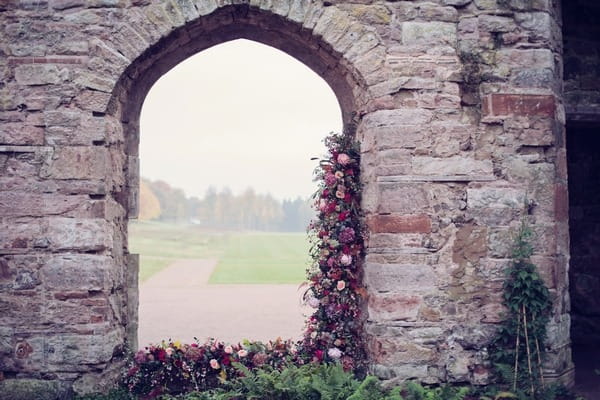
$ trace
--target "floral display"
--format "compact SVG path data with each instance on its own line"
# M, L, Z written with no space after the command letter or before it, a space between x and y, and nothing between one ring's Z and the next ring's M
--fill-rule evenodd
M148 347L134 354L123 383L131 393L150 399L165 393L174 394L216 388L222 383L241 376L242 370L235 365L240 364L251 370L267 366L280 370L291 364L320 363L340 363L344 370L365 373L366 359L362 330L362 305L366 292L361 284L365 231L361 221L360 204L360 155L357 143L348 135L332 134L325 141L329 154L327 159L321 161L315 173L320 186L314 196L317 216L308 228L311 247L312 266L307 270L308 286L304 297L306 303L316 311L307 320L303 339L297 343L280 339L267 343L246 341L242 344L231 345L212 340L205 343L183 344L171 341Z
M150 399L165 393L176 394L209 389L217 387L221 383L240 375L240 371L233 366L236 362L251 370L266 366L270 366L279 370L290 363L298 362L296 344L290 340L285 341L279 338L267 343L245 341L243 344L229 345L212 339L205 343L184 344L171 341L147 347L134 354L124 378L124 384L131 393Z
M346 370L357 370L363 368L365 361L365 352L362 337L362 319L361 310L363 297L365 292L361 284L361 262L364 250L364 229L361 221L360 204L361 189L359 176L360 168L360 155L358 145L350 136L332 133L325 141L329 154L327 159L321 161L316 171L319 188L315 195L315 207L318 212L317 218L309 226L313 264L308 271L309 287L305 295L306 303L317 310L308 320L304 339L301 345L303 351L308 359L315 362L340 361Z

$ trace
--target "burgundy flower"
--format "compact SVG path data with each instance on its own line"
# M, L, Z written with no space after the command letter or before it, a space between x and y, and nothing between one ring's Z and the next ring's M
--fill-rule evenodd
M345 243L349 243L355 240L355 232L353 228L349 227L345 228L340 232L339 237L340 242Z
M327 186L332 186L336 184L337 183L337 179L335 175L331 173L327 173L325 176L325 182Z

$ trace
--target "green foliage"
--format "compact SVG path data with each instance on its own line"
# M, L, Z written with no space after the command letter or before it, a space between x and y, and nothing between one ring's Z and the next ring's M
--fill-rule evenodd
M105 394L99 394L99 393L80 396L76 396L74 400L135 400L136 398L135 396L129 393L126 389L122 388L117 388L119 389L114 389Z
M531 263L530 258L533 253L531 229L523 222L515 238L511 265L507 271L507 277L505 281L503 299L507 310L507 315L492 344L490 353L491 359L494 363L498 377L503 384L510 385L514 392L526 393L532 399L548 399L542 396L544 391L543 385L542 366L546 328L551 308L551 303L548 289L541 278L535 265Z

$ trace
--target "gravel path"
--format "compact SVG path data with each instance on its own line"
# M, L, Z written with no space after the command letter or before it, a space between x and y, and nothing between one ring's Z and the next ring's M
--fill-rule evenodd
M238 342L246 338L253 340L271 340L277 337L297 339L301 336L305 318L302 313L308 311L300 305L301 291L297 285L208 285L207 281L217 262L213 259L189 259L177 261L159 272L140 285L139 329L138 333L139 345L142 348L150 343L157 343L164 339L180 340L190 344L195 336L202 341L209 337L228 342Z

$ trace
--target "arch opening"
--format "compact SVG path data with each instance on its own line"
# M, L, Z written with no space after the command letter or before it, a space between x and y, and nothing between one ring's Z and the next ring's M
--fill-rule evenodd
M354 135L356 109L364 93L358 78L359 74L349 66L348 62L321 39L294 22L277 15L247 6L227 6L176 29L146 51L128 67L116 86L107 111L121 121L124 138L123 148L126 159L124 163L124 175L122 192L113 193L113 197L128 210L124 220L119 224L123 227L120 242L124 243L122 255L124 261L127 279L127 316L126 321L127 339L133 349L138 347L137 339L138 319L137 308L139 299L137 273L139 266L139 256L129 253L126 220L138 213L139 161L139 130L141 108L148 91L157 80L176 65L191 56L216 45L238 39L246 39L272 46L295 58L315 72L327 82L337 98L341 110L344 133Z
M267 341L279 337L300 339L308 310L302 308L299 286L304 280L308 263L309 245L305 232L312 214L309 199L316 189L310 173L317 164L311 159L324 151L322 142L327 132L341 130L341 115L338 103L330 87L303 64L276 49L248 40L235 40L215 46L185 60L157 81L146 98L141 112L140 169L142 178L140 194L140 216L129 223L130 251L140 254L139 347L170 338L189 342L215 337L235 344L245 339ZM152 208L152 196L159 206Z

